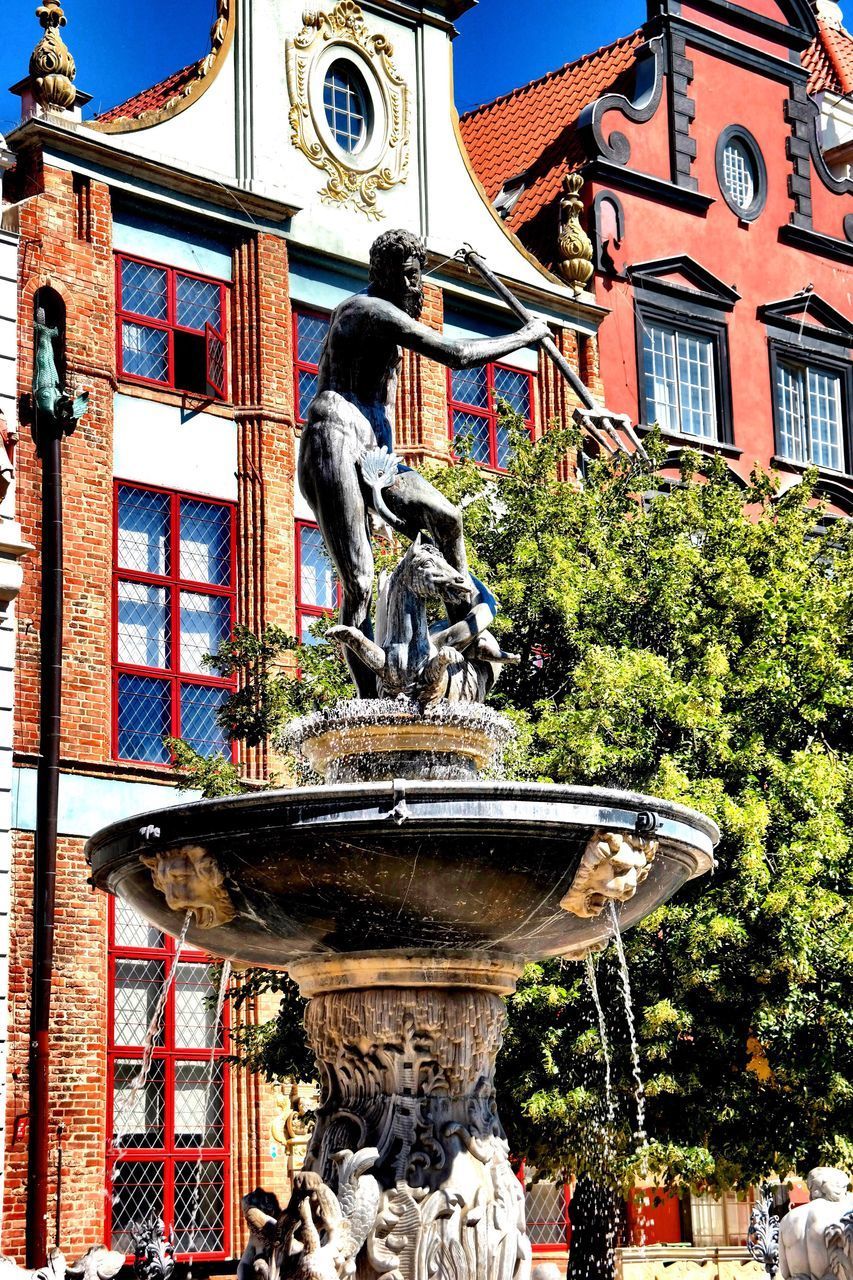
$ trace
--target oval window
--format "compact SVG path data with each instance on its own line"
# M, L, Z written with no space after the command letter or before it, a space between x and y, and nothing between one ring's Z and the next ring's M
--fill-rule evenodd
M718 141L716 156L717 176L721 191L727 204L743 221L751 221L761 212L766 196L766 170L757 144L748 132L737 125L724 130Z
M347 59L340 58L331 63L325 75L323 102L327 123L337 145L348 155L354 155L363 148L368 138L370 127L370 100L365 81L355 66Z

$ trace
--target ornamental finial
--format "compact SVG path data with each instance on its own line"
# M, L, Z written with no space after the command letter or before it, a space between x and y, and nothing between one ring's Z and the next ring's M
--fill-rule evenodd
M583 208L580 192L583 185L583 179L579 173L567 173L563 180L563 193L560 203L560 218L558 248L558 269L561 276L571 287L576 295L581 293L593 275L593 249L591 241L581 225L580 218Z
M45 110L61 111L73 108L77 98L77 91L73 83L76 75L75 61L60 35L60 28L66 24L67 20L59 0L44 0L35 12L45 33L33 51L29 65L30 88L34 99Z

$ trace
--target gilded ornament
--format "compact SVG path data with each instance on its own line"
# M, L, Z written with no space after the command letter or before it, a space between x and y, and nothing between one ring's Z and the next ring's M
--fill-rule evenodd
M558 244L558 271L577 296L582 292L594 273L592 244L580 221L583 205L580 195L584 180L579 173L568 173L563 180L563 193L560 203L560 222Z
M291 102L289 117L292 142L315 167L323 171L327 180L320 196L325 203L354 207L372 219L384 218L377 195L407 181L409 164L409 123L408 88L393 61L393 46L384 34L369 32L360 6L353 0L340 0L330 12L311 9L303 11L303 29L287 43L286 60L288 89ZM366 154L376 156L374 163L359 164L359 156L334 152L320 135L309 99L313 71L318 57L331 44L340 44L343 50L353 51L368 61L375 74L385 113L385 135L379 146L369 145Z
M60 28L68 22L58 0L46 0L35 11L45 34L32 52L29 65L30 88L36 101L45 110L62 111L72 108L76 101L77 92L73 82L76 75L75 61L60 34Z

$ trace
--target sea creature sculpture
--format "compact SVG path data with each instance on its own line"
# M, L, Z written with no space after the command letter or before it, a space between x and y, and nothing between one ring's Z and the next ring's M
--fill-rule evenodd
M112 1280L124 1264L125 1258L123 1253L108 1249L103 1243L91 1247L74 1263L68 1264L62 1250L56 1247L49 1250L47 1262L43 1267L33 1270L22 1269L10 1258L0 1255L0 1280L65 1280L66 1276L78 1280Z
M276 1231L269 1224L277 1224L281 1211L277 1195L259 1188L242 1197L241 1206L243 1215L249 1228L249 1238L237 1268L236 1280L268 1280Z
M638 888L647 878L658 847L658 841L638 835L607 832L596 834L588 843L571 886L560 902L561 908L581 918L592 918L598 916L609 901L626 902L634 896Z
M290 1201L280 1217L255 1205L244 1211L251 1229L272 1256L267 1273L277 1280L347 1280L355 1274L357 1257L375 1223L382 1194L377 1179L366 1172L380 1158L377 1148L365 1148L356 1152L346 1149L335 1153L333 1160L338 1167L338 1190L337 1195L316 1172L303 1170L294 1175ZM257 1191L252 1198L268 1194Z
M375 642L353 626L336 625L325 633L333 641L354 651L365 665L377 676L379 697L408 698L425 707L444 700L454 702L482 702L496 680L503 664L519 662L518 655L503 651L488 628L496 616L497 602L488 589L471 574L463 574L451 565L431 541L419 534L380 589L377 610ZM436 596L445 601L467 602L470 610L460 622L446 620L429 627L425 602Z
M33 389L33 401L37 413L53 418L61 425L65 434L70 434L74 429L78 420L84 415L88 407L89 393L78 388L74 393L63 389L57 368L54 341L59 335L59 329L47 325L44 308L39 308L36 314L35 327L35 347Z

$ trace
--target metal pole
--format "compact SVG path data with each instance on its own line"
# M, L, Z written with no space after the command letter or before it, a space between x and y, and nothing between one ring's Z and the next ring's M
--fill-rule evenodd
M64 1134L64 1127L61 1122L57 1127L56 1135L57 1139L56 1184L56 1194L54 1243L56 1248L60 1249L61 1227L62 1191L63 1167L63 1156L62 1141Z
M29 1068L29 1128L26 1221L26 1262L32 1270L45 1265L47 1257L50 1126L49 1122L50 1008L53 970L62 665L63 588L61 424L51 415L36 415L37 436L42 462L41 612L40 635L40 743L37 775L36 828L34 847L33 948Z
M532 315L476 252L466 245L459 253L466 265L474 267L488 285L507 305L524 324L533 320ZM545 337L540 345L569 384L587 410L600 414L602 410L584 383L559 350L551 337ZM607 453L614 452L604 433L587 419L580 424ZM647 453L626 419L622 424L643 461L648 461ZM603 426L612 437L618 449L628 453L609 419L605 418Z

